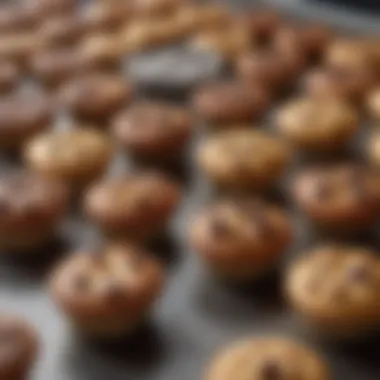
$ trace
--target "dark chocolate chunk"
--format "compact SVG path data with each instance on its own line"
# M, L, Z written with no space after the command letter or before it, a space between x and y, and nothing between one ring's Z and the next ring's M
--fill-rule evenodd
M74 284L75 290L82 292L87 290L89 285L89 280L83 275L77 275L74 280Z
M330 193L331 193L330 190L331 190L327 182L323 181L319 181L315 186L313 191L314 195L317 200L323 200L329 197Z
M269 360L265 362L264 362L261 369L261 379L264 380L282 380L283 376L281 368L278 362L277 362L273 360Z
M125 290L118 284L114 282L111 282L107 288L106 291L106 298L111 302L115 302L121 299L125 298L126 294Z
M213 236L218 237L223 237L229 234L230 231L228 225L222 219L218 218L214 218L212 221L210 226L211 230Z
M348 279L350 283L365 283L369 281L371 276L370 275L370 271L368 267L364 265L357 265L351 267L348 272Z

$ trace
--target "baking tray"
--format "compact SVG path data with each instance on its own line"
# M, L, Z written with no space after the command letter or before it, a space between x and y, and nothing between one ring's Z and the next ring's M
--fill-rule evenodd
M210 191L205 181L190 164L184 169L184 200L172 225L170 237L155 247L158 255L167 264L168 270L167 284L164 295L157 305L151 324L127 342L107 347L91 344L76 337L53 305L46 288L46 275L62 253L91 244L99 239L97 234L79 217L74 214L65 221L62 230L62 244L52 247L46 251L47 259L40 263L24 264L0 261L0 309L24 316L38 329L42 340L41 355L32 376L34 380L199 380L212 354L219 346L248 335L279 334L295 337L322 351L331 366L336 380L378 380L380 376L380 339L374 337L364 342L347 345L330 344L307 334L297 322L282 300L280 287L281 275L277 274L256 284L253 289L237 290L222 284L205 272L187 245L186 229L190 216L209 196ZM333 15L337 14L336 25L367 33L379 31L367 19L346 15L341 12L326 12L326 7L316 9L315 5L310 8L297 0L268 0L289 15L334 21ZM287 259L311 245L319 237L311 234L302 218L293 212L298 239ZM112 167L111 172L127 171L129 164L119 157ZM375 233L364 242L378 246L380 241ZM233 4L248 5L250 1L233 0ZM3 167L17 164L3 161Z

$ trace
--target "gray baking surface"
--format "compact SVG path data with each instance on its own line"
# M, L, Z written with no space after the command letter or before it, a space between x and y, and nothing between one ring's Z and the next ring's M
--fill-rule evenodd
M208 189L203 179L188 165L188 169L184 168L187 179L184 184L184 201L172 226L171 240L156 249L168 265L167 286L163 297L158 304L152 323L130 342L107 348L86 343L74 334L52 304L46 288L46 276L59 251L63 252L87 245L97 239L97 235L79 218L74 216L66 220L63 227L63 247L52 247L47 254L52 258L45 264L26 265L4 262L0 263L0 310L14 312L27 317L36 327L41 335L42 343L41 355L32 378L38 380L199 380L211 354L219 347L235 339L257 334L282 334L295 337L305 341L325 354L332 367L336 380L378 380L380 376L380 340L375 338L359 344L343 345L327 343L307 333L295 319L282 300L279 275L261 282L251 291L238 291L218 282L205 273L188 246L186 240L186 226L191 215L207 197ZM302 219L294 213L294 219L297 230L297 241L292 250L296 254L317 238L309 235ZM293 1L267 0L279 3L286 13L302 16L324 18L325 8L313 14L299 2L295 10ZM362 18L343 16L339 11L338 26L351 26L355 30L369 31L369 23L360 24ZM113 173L126 170L124 161L120 159L115 162Z

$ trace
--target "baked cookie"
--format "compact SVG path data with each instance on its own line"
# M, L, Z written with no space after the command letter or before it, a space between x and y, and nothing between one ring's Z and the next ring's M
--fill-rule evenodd
M37 33L38 35L44 43L45 46L61 46L72 45L78 42L83 36L87 31L86 26L83 20L80 16L76 15L60 15L45 19L39 28L38 27Z
M316 152L325 151L333 151L346 147L349 141L359 129L359 117L357 111L351 106L340 99L326 98L328 99L301 97L303 98L292 99L279 108L275 116L275 122L277 130L287 139L292 143L303 150Z
M250 51L252 47L251 37L247 29L239 25L232 24L224 28L216 29L210 29L199 32L193 37L190 43L192 47L203 50L208 50L218 54L228 61L233 61L240 55Z
M0 380L19 380L27 378L37 356L39 348L39 343L35 329L22 319L13 315L5 314L0 314Z
M20 92L16 92L0 100L0 148L3 150L17 150L21 148L25 142L33 136L47 129L52 121L53 115L53 107L46 95L39 93L33 93L24 94Z
M180 201L180 187L162 174L154 173L143 173L141 174L133 174L123 177L111 179L96 184L90 188L85 197L84 206L85 213L92 222L97 225L109 235L136 240L146 239L163 231L166 227Z
M128 105L132 98L133 92L132 87L122 76L118 75L98 73L93 73L76 77L64 84L61 90L61 99L63 104L71 113L77 119L95 123L105 123L124 105Z
M240 130L232 130L220 132L215 135L209 137L202 142L197 153L197 161L199 166L211 181L220 186L238 190L260 190L272 186L283 174L290 160L290 151L286 143L271 134L266 132L247 129Z
M322 67L313 70L306 74L303 83L304 91L308 96L318 98L324 99L339 98L354 104L355 105L360 105L367 94L374 86L376 79L374 73L369 70L361 69L349 69L329 67Z
M291 380L295 379L300 380L327 380L331 379L330 372L322 358L315 352L302 344L287 338L279 337L262 337L248 339L232 344L221 352L212 362L204 378L206 380L228 380L232 379L239 380Z
M272 44L274 49L279 52L290 55L295 55L302 54L306 57L308 62L320 58L323 54L325 50L330 43L332 36L330 29L324 25L315 24L313 25L286 25L277 29L276 33L274 34Z
M246 10L238 14L235 21L238 24L242 25L247 28L251 36L251 40L260 44L268 42L272 36L281 26L283 21L278 13L271 9L257 9L253 10Z
M112 146L110 141L107 136L96 130L88 128L79 128L74 130L58 131L53 131L39 135L32 139L25 145L24 156L27 165L34 170L49 177L56 178L69 185L72 190L77 191L81 190L104 173L108 166L112 153Z
M259 86L266 89L271 93L275 94L287 87L298 72L298 66L293 62L283 58L283 56L271 50L261 50L247 53L239 57L236 62L236 72L242 81L247 81L252 86Z
M293 197L296 203L308 218L322 226L328 227L333 230L349 231L369 227L377 220L379 214L380 198L380 180L376 173L364 167L358 165L342 164L336 164L331 166L323 166L307 169L296 176L293 187Z
M68 193L65 186L52 180L47 179L35 174L23 171L19 171L4 175L0 179L0 250L8 252L26 252L40 247L52 239L57 228L57 224L61 221L68 207Z
M97 33L106 33L118 31L121 27L129 21L131 14L131 4L127 1L120 1L116 2L108 1L99 1L90 3L84 10L83 17L84 23L89 31Z
M207 207L196 216L190 225L189 236L190 244L206 263L210 269L218 275L229 279L241 281L248 281L267 273L278 264L284 251L288 248L292 240L292 227L290 218L281 210L258 199L246 198L239 199L227 198L215 202Z
M195 33L207 30L211 30L220 29L228 26L231 22L231 16L229 10L219 4L211 3L199 4L193 3L182 7L178 10L175 19L179 26L189 34Z
M130 333L140 325L147 315L153 304L160 295L163 287L164 273L162 266L154 259L140 249L131 246L113 245L94 250L84 250L73 255L60 264L51 276L50 286L51 294L58 306L63 311L78 330L86 335L96 338L109 339L120 338L123 334Z
M192 126L189 112L183 107L161 102L143 101L121 111L115 118L113 122L113 134L123 149L130 153L134 157L144 159L157 161L172 159L178 160L186 147L190 139Z
M262 86L252 86L240 80L228 80L208 83L200 87L194 94L192 102L194 110L201 119L213 126L225 127L227 128L236 126L236 123L247 122L251 122L258 119L264 115L270 105L270 96L266 89Z
M80 54L89 67L93 67L108 71L120 68L123 62L123 56L125 52L125 48L118 34L110 33L102 33L100 34L92 34L83 39L78 49Z
M371 331L380 327L380 260L374 252L365 248L348 246L332 245L326 245L315 248L291 265L286 282L286 293L291 305L298 314L303 317L308 324L319 332L334 338L352 338L362 333Z
M93 69L79 48L75 47L53 47L42 51L32 57L30 63L30 69L33 76L45 85L49 87L57 87L69 79L76 76L89 71Z
M0 94L5 94L10 92L16 88L20 81L21 74L19 70L16 65L9 61L4 60L0 60Z
M367 97L367 109L369 116L378 121L380 120L380 87L377 87L370 92Z

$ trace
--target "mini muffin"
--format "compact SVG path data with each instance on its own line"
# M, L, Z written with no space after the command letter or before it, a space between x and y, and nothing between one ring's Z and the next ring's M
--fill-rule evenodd
M49 177L58 179L65 183L67 183L74 192L81 190L94 180L103 175L107 168L112 154L112 146L107 136L96 130L88 128L79 128L74 130L54 131L39 135L29 141L25 146L24 157L27 165L34 170Z
M334 245L325 245L313 249L294 263L289 269L286 282L286 293L291 305L298 314L314 329L328 337L336 339L352 339L358 336L380 328L380 261L376 253L362 247Z
M239 380L288 380L292 379L303 380L331 380L330 372L325 362L318 354L308 347L287 338L279 337L261 337L248 339L235 343L231 345L218 354L212 362L204 378L206 380L228 380L232 379Z
M179 156L182 154L189 141L192 127L189 113L185 108L167 103L161 102L143 101L121 111L115 118L113 122L113 134L122 147L133 156L137 158L152 160L157 161L166 160L171 158L177 161Z
M246 10L238 14L236 18L236 22L244 26L248 29L251 36L251 40L260 43L266 43L272 36L281 26L282 22L280 15L276 12L271 9L257 9L255 10Z
M305 76L303 84L304 90L308 96L322 99L339 98L352 103L355 105L360 105L368 92L372 89L377 81L374 73L369 70L361 69L349 69L329 67L323 67L312 70Z
M265 274L276 266L281 260L281 256L291 243L292 237L292 230L291 221L283 211L258 199L246 198L238 199L228 198L217 201L203 210L194 219L190 227L189 236L190 244L206 263L209 268L219 276L238 281L249 281Z
M274 35L272 43L273 47L276 51L291 55L296 54L302 54L310 61L320 58L331 41L332 34L329 28L325 25L313 24L312 25L284 26L278 29Z
M179 24L175 22L172 16L168 16L166 17L148 19L137 19L129 24L127 26L121 33L120 42L122 45L125 52L132 53L151 49L176 43L183 38L184 34L183 28Z
M211 30L220 29L228 26L231 22L231 16L229 10L219 4L210 3L198 4L193 3L179 9L176 16L176 21L186 32L190 34L207 30Z
M180 190L178 185L162 174L154 173L144 173L140 174L133 174L122 177L107 180L96 184L90 188L85 197L84 204L84 210L89 219L109 235L137 240L153 237L164 230L178 205L180 198Z
M29 373L31 370L37 357L39 346L37 335L34 328L29 325L26 321L16 316L2 313L0 316L0 380L21 380L29 377Z
M83 17L83 21L90 32L113 32L118 30L129 20L131 13L131 5L128 1L110 2L98 1L89 4L89 6L84 10Z
M86 27L82 18L77 15L60 15L45 19L37 31L37 33L43 41L46 46L55 46L72 45L78 42L86 32Z
M50 242L56 231L57 225L61 220L65 213L68 207L68 193L65 186L53 180L47 179L36 174L23 171L18 171L3 175L0 179L0 247L1 251L25 253L40 247L46 243Z
M119 36L111 33L103 33L101 34L94 34L90 35L83 40L79 46L80 53L87 64L91 67L107 70L119 69L123 61L123 56L126 49Z
M214 183L222 187L238 190L260 190L272 186L283 174L290 160L291 155L288 146L272 134L261 131L246 129L240 130L231 130L219 132L215 135L209 137L203 141L198 150L197 155L197 161L199 166L209 179Z
M277 112L275 119L276 127L281 134L292 143L303 150L317 152L334 151L346 147L349 141L359 129L359 121L358 114L354 108L342 100L329 98L325 99L304 97L291 100L281 107Z
M79 331L92 338L111 339L118 338L133 331L143 322L157 298L161 295L164 279L164 271L160 263L140 249L125 245L111 245L99 249L82 251L70 256L58 266L51 276L50 287L52 296L59 307Z
M324 61L327 66L343 69L349 70L356 69L372 69L374 63L371 56L367 50L361 46L360 42L356 39L340 38L331 43L327 49L325 53Z
M54 47L35 54L31 59L30 66L31 73L46 86L51 87L56 87L71 78L85 72L91 71L92 68L87 61L79 49L74 47Z
M298 67L293 62L289 61L274 51L268 50L250 52L239 57L236 63L236 71L242 81L248 81L251 86L260 86L267 89L271 93L277 93L285 88L292 80L298 71Z
M127 105L131 100L133 92L131 85L127 83L122 76L109 74L93 73L74 78L66 83L61 90L61 98L63 103L76 119L97 123L106 123L114 113L120 109L123 105Z
M17 32L9 34L4 34L0 35L0 60L8 60L24 68L26 66L33 55L38 53L43 47L43 42L36 34L24 32L22 33Z
M380 120L380 87L378 87L374 89L368 94L367 101L367 109L369 116L378 121Z
M336 165L315 167L307 169L296 176L292 190L294 201L310 220L332 231L344 231L359 230L370 227L377 219L379 215L380 197L380 179L376 172L364 167L358 165L342 164L334 164Z
M251 37L247 29L239 25L231 25L224 28L207 30L202 31L196 34L190 42L190 45L195 48L205 50L209 50L219 54L228 61L233 61L240 55L250 51L252 46Z
M0 94L8 93L15 89L19 83L21 74L19 70L16 65L9 61L5 60L0 60Z
M269 107L270 103L270 96L265 88L259 85L253 86L242 81L238 80L228 80L217 82L211 82L204 85L197 90L193 97L193 107L196 113L200 118L214 126L218 127L234 127L233 123L248 122L256 120L263 116Z
M26 141L35 135L47 129L51 124L53 116L53 107L46 95L39 93L34 93L24 94L20 92L16 92L0 100L0 148L3 150L10 150L14 151L20 149Z
M181 6L185 4L186 0L132 0L132 6L134 14L138 17L151 16L153 17L166 16L178 10Z

